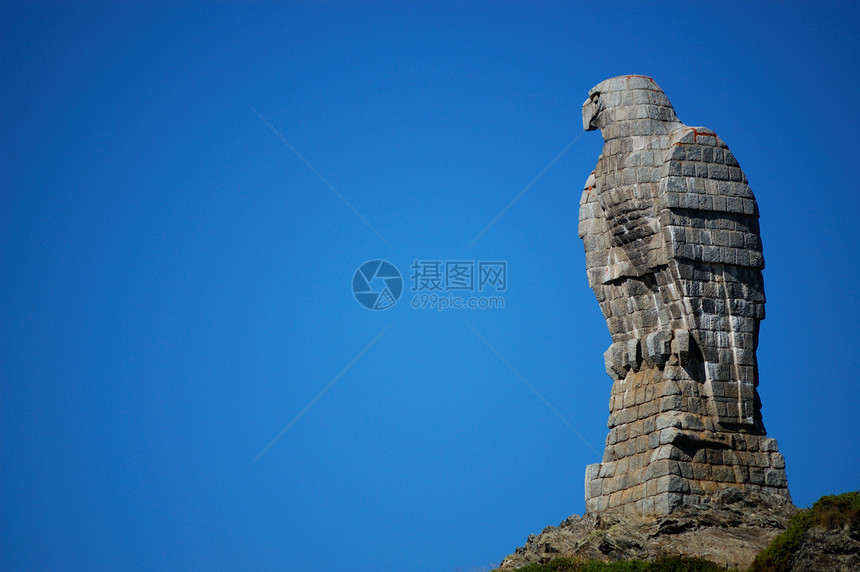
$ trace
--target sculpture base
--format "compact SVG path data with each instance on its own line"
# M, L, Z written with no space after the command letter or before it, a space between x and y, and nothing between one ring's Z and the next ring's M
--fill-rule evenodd
M751 484L790 500L783 456L779 453L776 440L762 435L727 430L716 425L707 407L708 401L704 385L691 379L682 367L666 365L665 369L651 368L629 373L614 382L610 404L609 432L603 462L587 466L585 483L586 513L615 509L643 515L666 514L683 505L701 504L716 492L731 486L742 489Z

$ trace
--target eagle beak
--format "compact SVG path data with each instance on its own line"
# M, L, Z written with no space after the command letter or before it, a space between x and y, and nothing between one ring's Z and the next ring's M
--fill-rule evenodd
M589 98L583 103L582 110L583 129L586 131L596 130L596 119L599 111L597 102L593 101Z

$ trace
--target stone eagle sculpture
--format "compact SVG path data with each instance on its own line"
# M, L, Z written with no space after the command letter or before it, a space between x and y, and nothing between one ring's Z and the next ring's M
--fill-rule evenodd
M588 178L580 203L579 234L584 242L588 280L606 320L613 342L604 355L607 371L614 381L610 408L609 435L603 464L589 466L586 479L587 511L619 507L642 513L665 513L682 504L697 503L723 486L764 486L787 497L784 462L773 439L766 439L761 414L756 356L760 321L764 318L763 259L756 200L735 157L723 141L710 129L683 125L661 88L648 76L631 75L607 79L591 89L582 108L583 128L600 130L605 142L595 170Z

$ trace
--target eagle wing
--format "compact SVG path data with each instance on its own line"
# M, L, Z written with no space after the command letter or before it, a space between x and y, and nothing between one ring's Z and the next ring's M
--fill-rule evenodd
M761 414L756 388L758 382L755 358L759 321L764 319L763 259L756 200L738 163L724 142L712 130L684 126L670 133L659 194L661 203L660 222L674 288L672 293L683 303L686 324L702 352L706 376L717 416L721 423L733 425L761 425Z

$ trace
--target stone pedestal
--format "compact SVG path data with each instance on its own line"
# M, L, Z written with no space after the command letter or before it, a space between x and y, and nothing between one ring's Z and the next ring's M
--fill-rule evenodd
M739 432L718 426L714 420L708 384L695 381L689 370L697 370L695 359L682 366L677 355L672 355L663 367L645 365L636 372L631 368L614 381L610 401L609 431L602 463L587 466L585 485L586 511L591 512L614 509L640 514L667 514L681 505L701 503L711 495L728 486L743 488L749 483L789 499L784 458L778 451L777 441L760 434Z

